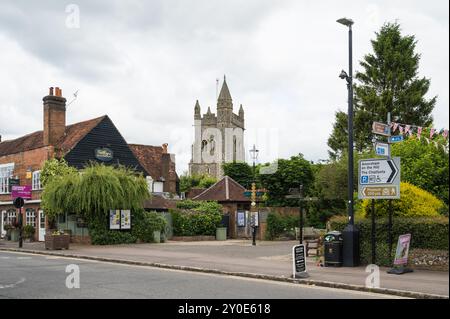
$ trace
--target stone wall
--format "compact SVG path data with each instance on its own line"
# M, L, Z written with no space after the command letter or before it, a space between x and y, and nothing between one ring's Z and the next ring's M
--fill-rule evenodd
M411 249L409 253L409 265L411 268L418 269L436 270L443 271L449 271L449 251L441 250L414 249Z

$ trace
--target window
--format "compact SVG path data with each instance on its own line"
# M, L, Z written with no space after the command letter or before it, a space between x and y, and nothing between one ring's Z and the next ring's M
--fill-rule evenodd
M164 184L163 182L159 181L155 182L154 183L154 187L153 191L156 193L161 193L163 192Z
M8 210L5 216L4 225L11 225L15 222L16 216L16 211L14 210Z
M9 178L11 178L14 170L14 163L10 163L6 164L0 164L0 194L5 194L10 192L9 189Z
M36 214L34 209L26 209L26 225L30 225L34 227L36 226Z
M32 190L38 190L42 189L42 187L40 177L40 171L34 171L32 175Z
M146 176L146 179L148 187L150 193L153 193L153 180L151 176Z

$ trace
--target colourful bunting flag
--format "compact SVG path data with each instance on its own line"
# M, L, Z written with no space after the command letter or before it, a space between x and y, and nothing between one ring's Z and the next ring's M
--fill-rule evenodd
M442 134L442 136L445 138L443 139L447 139L448 135L448 130L446 129L445 128Z
M423 128L422 127L418 127L417 132L417 134L420 141L421 133L422 135L422 130Z
M433 137L436 131L436 129L435 128L431 128L430 131L430 139Z

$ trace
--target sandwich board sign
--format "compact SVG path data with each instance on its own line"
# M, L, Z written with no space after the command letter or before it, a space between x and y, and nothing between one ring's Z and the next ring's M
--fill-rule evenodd
M409 251L411 240L411 234L405 234L399 236L395 257L394 262L394 267L387 272L390 274L405 274L403 273L413 272L413 269L407 268Z
M309 275L306 270L306 253L305 246L304 244L300 244L293 247L293 278L305 278L309 277Z
M358 180L358 199L400 199L400 157L395 157L391 159L373 159L361 160L359 161Z

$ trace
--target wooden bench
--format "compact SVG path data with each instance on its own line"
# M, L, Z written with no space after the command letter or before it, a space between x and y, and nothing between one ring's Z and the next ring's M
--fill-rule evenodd
M318 256L321 245L322 245L320 237L320 230L316 229L312 227L304 227L303 232L303 241L305 244L306 255L308 258L309 254L310 249L311 250L315 250L315 256ZM298 236L298 228L296 229L297 233L297 238Z

